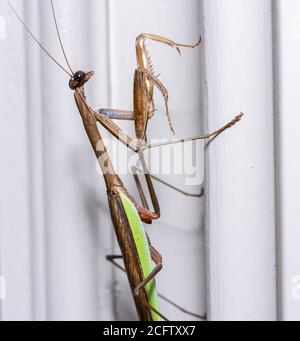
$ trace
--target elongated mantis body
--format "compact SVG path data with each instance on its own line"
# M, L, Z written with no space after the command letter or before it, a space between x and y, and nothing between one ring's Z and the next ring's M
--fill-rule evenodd
M156 288L155 277L162 267L162 257L152 246L143 226L143 222L149 223L160 217L160 206L152 182L152 177L147 171L147 167L144 160L143 153L145 149L158 147L163 144L147 145L146 135L148 122L153 116L155 112L153 96L155 86L163 95L170 128L174 131L168 107L168 93L165 87L153 73L152 64L149 53L145 47L145 39L151 39L175 47L179 51L180 46L193 48L198 46L200 42L194 45L178 44L169 39L154 34L142 34L136 40L138 67L135 72L134 85L134 111L128 111L104 109L96 111L89 106L85 92L85 85L94 75L93 71L85 72L81 71L73 72L67 59L59 32L52 0L51 4L60 43L70 72L56 61L50 55L30 31L9 2L10 6L29 33L51 59L70 76L69 86L74 92L75 101L83 122L84 127L92 147L101 167L107 190L108 199L111 215L122 256L108 256L108 259L114 263L117 258L122 258L132 292L138 314L142 321L155 321L166 319L160 311L159 304L159 295ZM121 142L140 156L154 210L150 210L139 185L142 202L142 206L132 197L115 171L98 127L98 122ZM125 134L123 130L114 123L113 119L121 119L134 120L136 137L133 138ZM193 138L188 140L206 139L216 136L239 121L242 115L238 115L235 119L225 126L212 134ZM167 144L179 143L183 140L170 140Z

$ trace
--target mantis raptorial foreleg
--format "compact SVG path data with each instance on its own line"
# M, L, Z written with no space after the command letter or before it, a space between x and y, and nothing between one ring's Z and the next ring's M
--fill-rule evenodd
M166 111L170 128L174 134L174 129L172 125L168 104L168 92L166 88L154 73L153 66L150 55L145 45L145 40L148 39L174 47L180 52L180 47L187 48L194 48L200 45L201 39L195 44L179 44L168 38L153 34L142 34L136 38L136 51L138 68L136 69L135 76L135 98L141 98L143 102L143 115L139 115L137 111L142 108L135 108L135 111L129 111L110 109L101 109L97 112L100 114L99 121L101 124L118 138L118 133L122 132L122 135L126 135L124 131L116 125L111 132L108 120L101 119L101 117L105 116L112 119L129 120L133 119L136 125L141 125L142 127L146 127L148 119L152 118L153 114L156 109L154 108L153 99L154 85L160 91L164 98ZM139 149L134 143L128 145L132 149ZM140 139L144 138L144 132L141 132L141 136L135 136ZM126 143L134 139L128 136Z
M109 132L123 144L127 147L134 152L138 152L142 147L141 148L141 143L137 139L130 136L112 120L112 119L105 115L100 113L99 114L99 110L97 114L95 111L95 117L97 121L98 122Z
M133 121L134 119L134 112L132 111L121 110L115 109L101 109L100 108L99 113L112 119L121 120L126 120Z
M181 48L194 48L198 47L201 43L201 36L199 40L196 44L183 44L177 43L174 41L168 38L159 35L143 33L144 34L139 35L136 40L137 54L138 54L139 50L141 51L145 51L145 41L146 39L154 41L160 43L165 44L171 47L175 47L177 50L179 54L181 54L180 49Z
M136 76L138 77L139 75L144 76L148 79L147 80L154 84L161 93L164 99L165 104L165 108L168 121L171 130L175 135L175 130L174 130L169 109L168 102L169 96L168 91L161 81L150 71L146 68L140 67L136 70ZM147 111L148 116L152 114L152 113L155 109L152 105ZM145 95L148 96L149 104L152 100L152 98L149 98L149 94L147 94L147 90L144 88Z
M112 119L129 120L132 118L137 125L136 118L136 113L130 111L111 109L98 109L98 115L99 123L105 127L111 133L122 142L123 142L119 136L122 135L128 137L126 143L129 141L134 140L134 138L129 136L126 132L115 123L111 123ZM166 112L170 128L174 134L174 129L172 125L171 119L171 115L169 111L168 100L169 95L167 89L159 79L148 70L140 67L136 71L136 78L145 76L149 80L156 86L161 93L164 99ZM154 108L147 110L146 108L147 114L144 118L143 116L143 120L147 121L149 117L147 116L155 110ZM146 86L142 91L147 99L146 101L150 101L146 92ZM144 136L137 136L137 138L144 138ZM142 79L139 84L143 84ZM137 149L139 147L133 146ZM143 124L146 125L146 123Z
M143 33L136 38L136 50L137 62L138 68L140 68L148 70L150 75L155 78L159 78L155 74L150 54L146 47L146 40L150 40L167 45L171 47L176 47L177 51L181 55L180 48L194 48L200 45L201 41L201 36L199 41L195 44L180 44L168 38L158 35L146 33ZM135 79L135 84L139 85L143 90L148 100L147 106L146 110L148 115L148 119L152 118L155 111L153 98L154 90L154 82L150 79L140 81L137 76ZM171 121L168 115L169 124L172 131L174 132Z

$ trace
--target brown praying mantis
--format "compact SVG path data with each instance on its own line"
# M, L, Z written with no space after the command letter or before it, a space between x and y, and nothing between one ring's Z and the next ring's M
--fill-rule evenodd
M8 0L7 0L10 7L30 35L46 54L70 77L69 86L74 92L75 101L82 119L86 133L100 165L106 186L111 216L122 255L118 256L107 256L107 259L119 268L126 272L133 296L138 314L141 320L148 321L168 320L160 311L159 304L159 297L166 300L177 308L200 319L205 319L205 317L189 312L170 301L157 292L155 278L162 268L162 258L152 245L142 223L149 224L160 217L160 207L152 179L160 180L152 176L148 171L144 156L144 150L189 141L213 138L234 125L241 119L242 114L238 115L230 122L220 129L210 134L182 140L176 139L153 145L147 143L147 131L148 121L153 118L155 113L154 96L154 91L156 87L163 96L170 129L174 132L172 121L168 106L168 92L163 84L154 73L150 55L145 45L148 39L176 48L180 54L180 48L195 48L200 45L201 39L195 45L179 44L162 36L151 34L141 34L136 40L137 67L134 76L134 111L106 109L95 110L90 107L85 92L85 85L94 75L93 71L86 72L82 71L73 72L67 57L59 30L53 0L50 0L53 16L58 37L67 66L65 67L55 60L51 55L41 44L22 19ZM98 127L98 123L132 151L138 154L141 161L142 171L145 177L153 209L150 209L136 170L134 176L142 204L140 205L127 190L114 168ZM135 137L129 136L113 121L117 120L133 120L135 128ZM123 259L124 268L117 263L117 259ZM175 187L164 182L168 186L175 189Z

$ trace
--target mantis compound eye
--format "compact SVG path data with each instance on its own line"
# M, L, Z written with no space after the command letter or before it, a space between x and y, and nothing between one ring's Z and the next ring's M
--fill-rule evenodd
M83 71L77 71L74 76L74 81L79 83L83 81L85 74Z
M78 87L82 86L84 84L86 76L86 73L82 71L77 71L71 79L69 83L69 87L73 90L74 90Z

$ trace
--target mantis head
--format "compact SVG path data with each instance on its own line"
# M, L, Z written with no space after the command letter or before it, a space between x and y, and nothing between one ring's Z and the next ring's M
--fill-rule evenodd
M77 71L71 79L70 78L69 87L73 90L74 90L81 87L87 82L94 76L94 72L93 71L85 72L81 71Z

